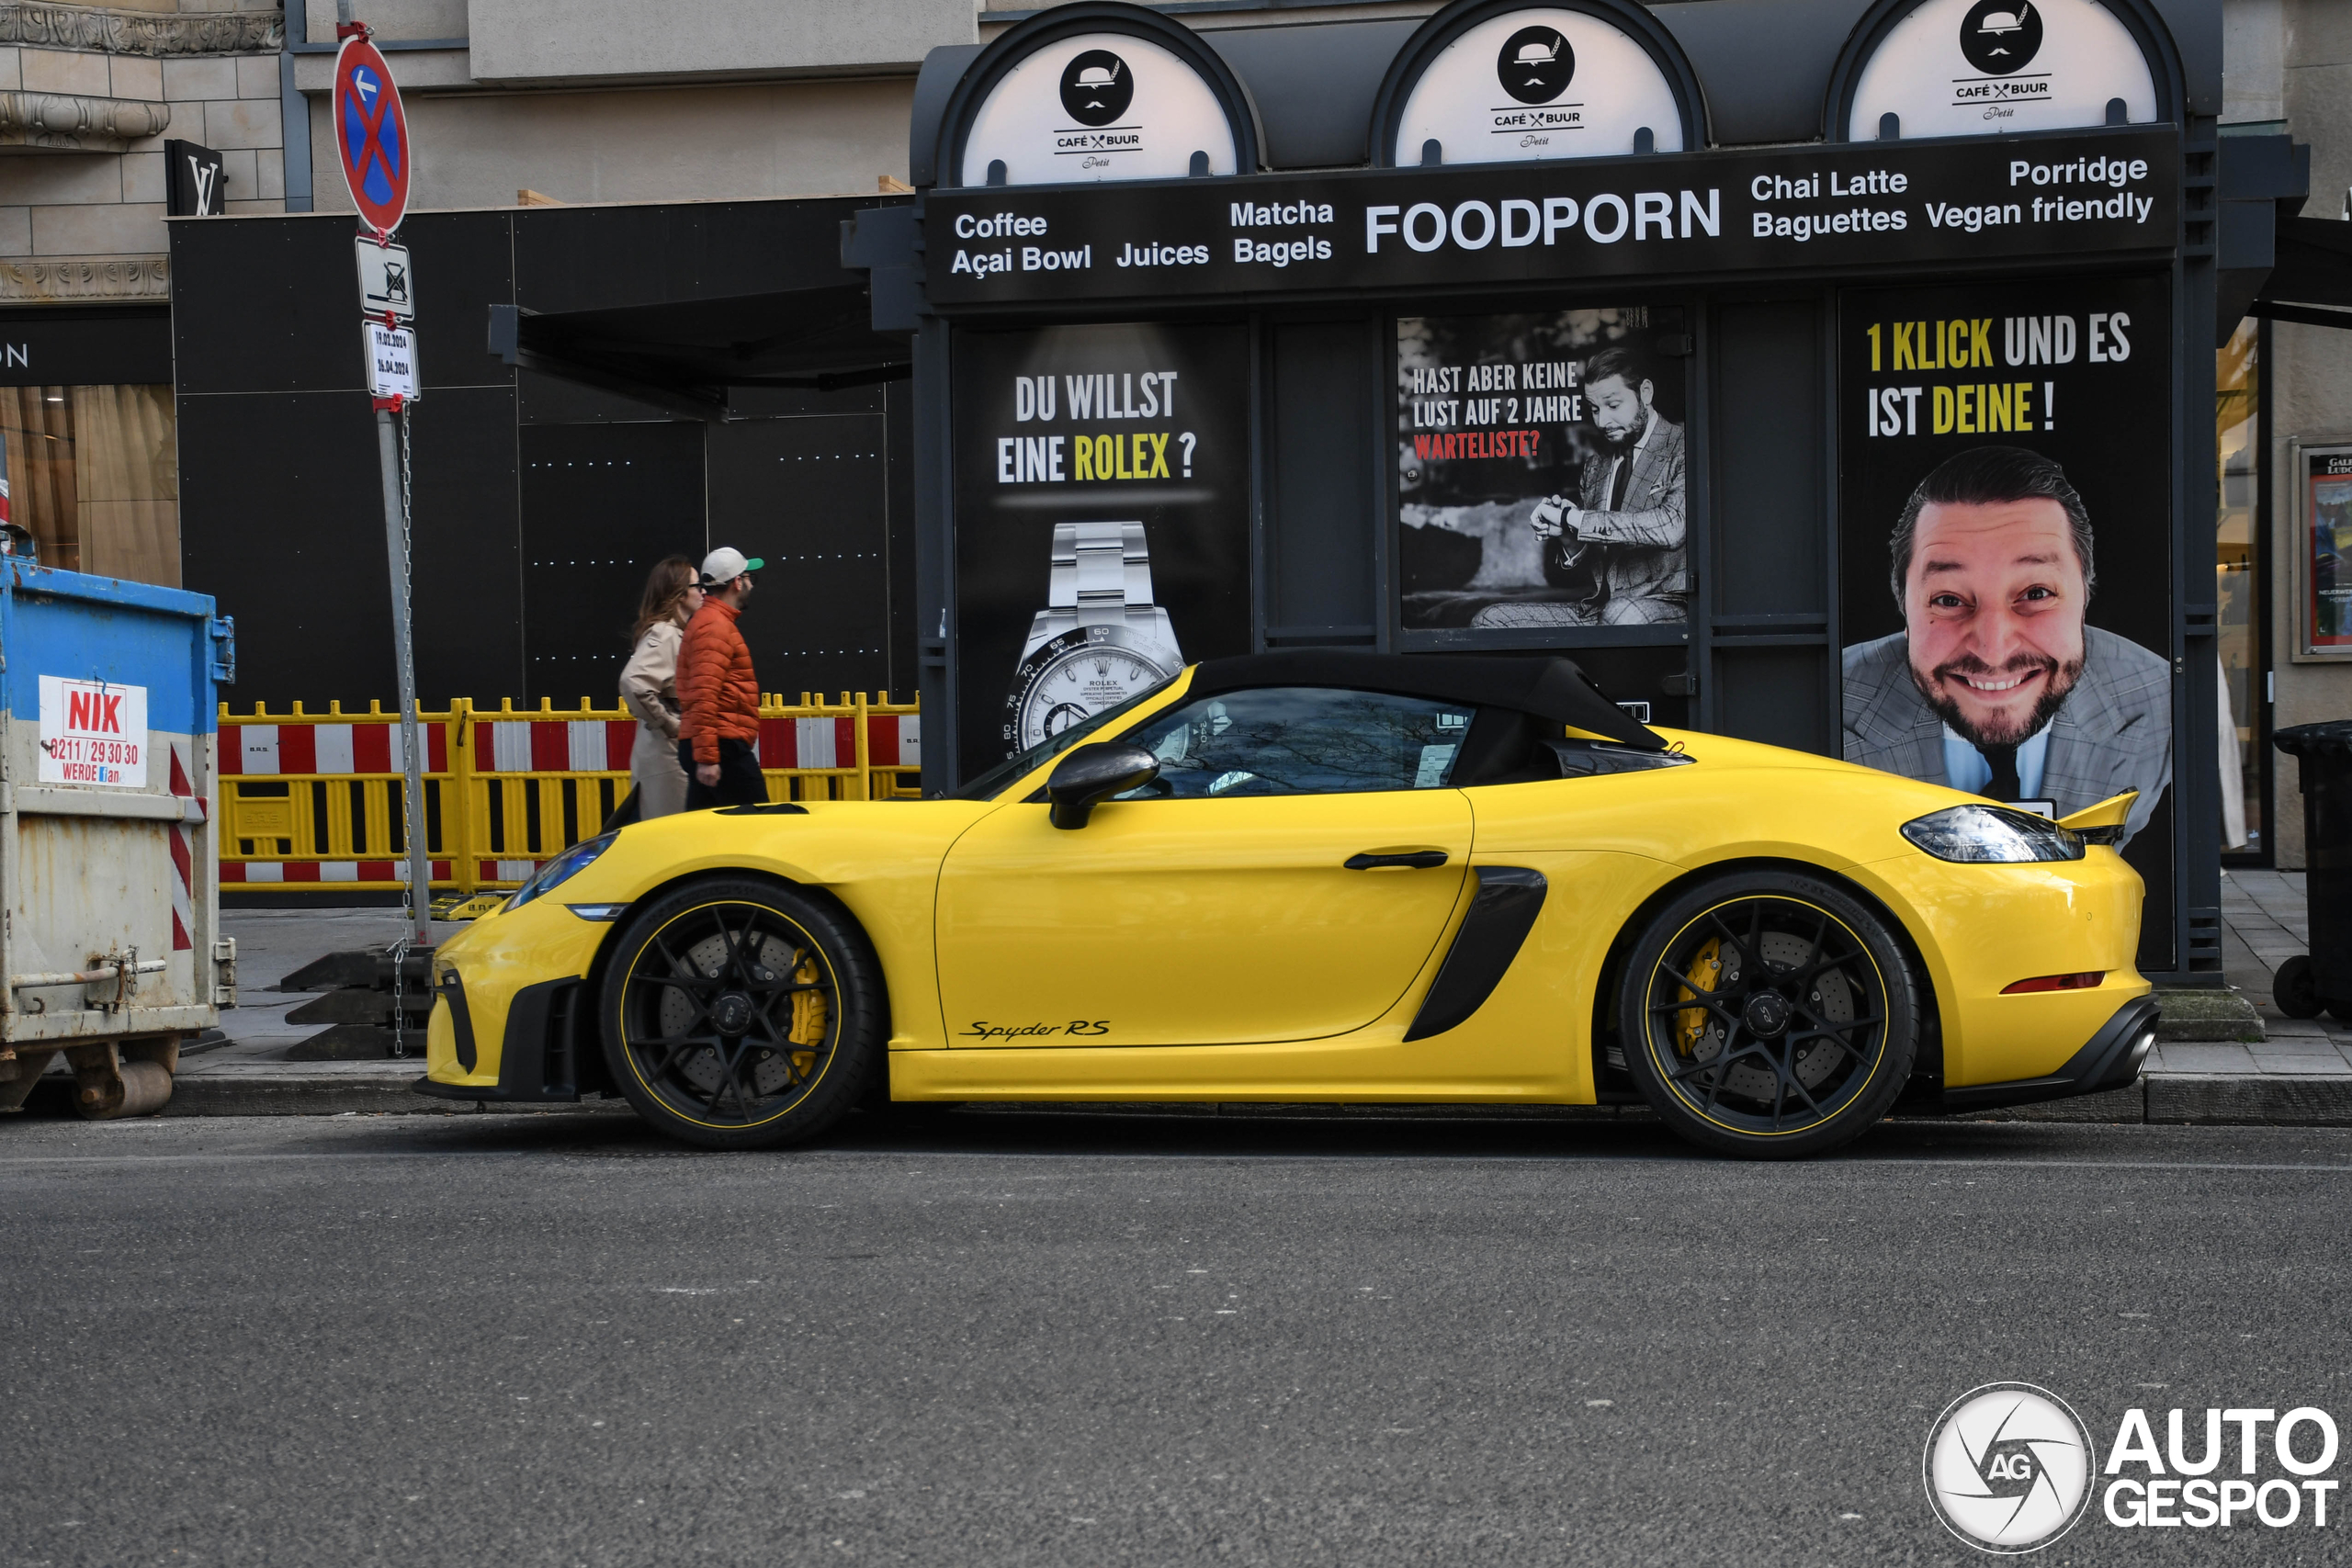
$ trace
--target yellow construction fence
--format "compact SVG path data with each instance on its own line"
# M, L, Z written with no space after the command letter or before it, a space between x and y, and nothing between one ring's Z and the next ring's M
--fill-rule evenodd
M219 740L220 881L225 889L276 887L340 891L395 890L405 886L407 868L401 795L404 765L398 716L371 702L367 713L323 713L220 710ZM421 712L428 849L435 888L468 893L518 885L543 860L595 833L629 790L629 757L638 725L624 708L516 708L507 700L493 710L461 699L447 709ZM797 704L773 694L762 699L759 750L771 800L910 799L919 796L919 706L845 694L831 704L804 693Z

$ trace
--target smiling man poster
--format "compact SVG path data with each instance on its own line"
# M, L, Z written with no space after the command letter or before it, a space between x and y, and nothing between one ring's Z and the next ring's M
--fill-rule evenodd
M1842 752L1845 759L2061 818L2133 789L2122 852L2148 884L2142 963L2169 964L2174 760L2169 514L2172 508L2168 289L2160 278L2105 278L1848 293L1840 308L1838 483Z
M1964 449L1940 463L1913 490L1890 538L1890 583L1905 629L1843 650L1845 758L2060 816L2131 789L2139 792L2126 837L2145 826L2170 779L2170 662L2125 638L2086 624L2086 612L2098 581L2095 533L2081 497L2056 462L2020 446L1990 445Z

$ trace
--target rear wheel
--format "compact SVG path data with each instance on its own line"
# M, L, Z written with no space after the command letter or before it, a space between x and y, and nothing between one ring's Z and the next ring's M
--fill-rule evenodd
M1884 918L1826 881L1793 873L1761 872L1722 876L1684 893L1654 917L1632 950L1619 998L1621 1037L1628 1067L1648 1102L1679 1134L1704 1146L1749 1158L1793 1157L1823 1152L1849 1141L1884 1115L1910 1072L1919 1030L1919 985Z
M838 907L773 885L746 879L713 878L676 888L632 915L619 936L603 988L601 1012L608 1064L616 1084L648 1123L684 1140L715 1148L755 1148L804 1141L823 1132L856 1103L877 1067L883 1043L880 968L862 933Z

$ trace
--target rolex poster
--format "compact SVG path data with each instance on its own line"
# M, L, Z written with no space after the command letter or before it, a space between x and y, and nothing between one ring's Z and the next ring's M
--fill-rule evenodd
M1675 625L1686 622L1689 590L1681 310L1638 306L1498 316L1401 319L1397 324L1396 423L1401 627L1452 643L1526 645L1529 632L1571 637L1578 627Z
M2172 718L2168 294L2161 279L2094 279L1847 294L1840 320L1840 500L1843 749L1845 758L2061 818L2131 789L2139 793L2125 827L2124 854L2148 882L2142 965L2170 967Z
M958 331L953 353L959 773L967 778L1200 660L1250 651L1249 335L1246 327L1112 324L1012 332Z

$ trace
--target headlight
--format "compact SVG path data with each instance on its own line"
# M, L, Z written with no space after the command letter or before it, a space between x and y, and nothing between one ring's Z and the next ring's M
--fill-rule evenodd
M616 833L591 839L572 846L544 863L507 901L506 908L514 909L523 907L568 880L594 861L615 840Z
M1991 805L1966 805L1951 807L1902 825L1902 835L1926 852L1947 862L2009 863L2081 860L2086 852L2081 837L2040 816Z

